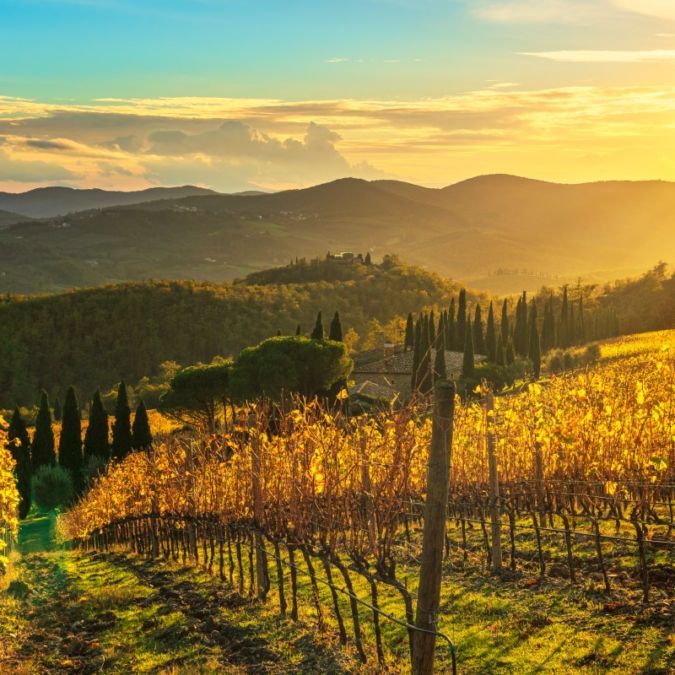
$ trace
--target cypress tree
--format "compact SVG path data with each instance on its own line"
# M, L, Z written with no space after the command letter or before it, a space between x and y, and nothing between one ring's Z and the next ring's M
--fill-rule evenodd
M121 460L125 458L131 451L131 424L130 420L131 412L129 406L126 386L124 381L121 381L119 386L112 432L112 439L111 454L114 459Z
M32 471L33 475L42 465L54 465L56 460L55 451L55 444L52 426L52 417L49 402L48 394L44 390L41 395L41 401L39 411L36 419L35 430L32 443L31 452Z
M300 336L301 334L301 325L299 324L297 324L295 336Z
M497 346L496 331L494 317L493 303L490 301L486 331L486 350L489 361L496 362L497 352Z
M415 392L418 388L418 383L419 379L418 377L420 364L422 332L422 322L421 317L418 317L415 327L413 350L412 370L411 377L411 391Z
M31 506L31 472L30 441L26 425L17 406L14 411L8 430L9 448L15 461L15 473L20 500L19 505L19 518L24 519L27 515Z
M70 473L76 493L81 492L83 485L83 477L82 468L83 460L82 453L81 416L79 406L74 388L70 386L67 392L63 410L63 416L58 453L59 465Z
M586 333L585 317L584 312L583 300L583 296L580 296L579 301L578 316L579 314L578 323L578 339L580 344L584 344L587 338Z
M461 289L459 295L456 329L457 335L457 344L458 348L464 348L465 344L465 337L467 322L466 293L465 289Z
M563 286L563 295L561 307L560 326L558 337L558 346L563 347L569 347L569 316L568 293L567 286Z
M572 301L569 305L568 332L568 342L570 347L577 344L577 326L574 307L574 303Z
M428 326L429 344L432 345L435 343L436 336L435 321L435 317L433 309L427 317L428 322Z
M148 449L152 446L153 438L150 427L146 407L142 399L138 405L135 414L132 429L132 436L131 445L134 450L143 450Z
M547 352L555 346L555 323L553 305L553 297L551 293L549 297L544 310L544 318L542 327L541 346L543 352Z
M451 301L446 324L446 341L445 339L446 349L453 351L459 351L459 347L457 343L455 316L455 303L454 298Z
M316 320L314 328L311 335L311 339L318 340L324 340L324 330L322 320L322 314L319 310Z
M84 439L84 455L85 459L89 459L93 457L97 457L105 461L110 459L109 431L108 422L108 415L103 405L99 389L97 390L93 398L89 414L89 420Z
M515 361L515 356L513 342L510 338L507 343L506 352L506 361L507 365L512 365Z
M437 328L436 333L436 342L441 341L444 346L446 345L446 334L447 330L446 325L446 314L444 310L440 314Z
M516 327L514 335L515 348L517 353L523 357L527 357L529 349L528 314L527 299L525 290L520 298L518 315L516 321Z
M474 374L474 351L472 330L469 323L465 332L465 340L462 370L462 378L471 378Z
M500 329L503 343L505 346L510 336L510 328L508 314L508 306L507 301L505 298L502 304L501 322Z
M496 361L497 365L502 366L506 366L506 354L502 337L501 332L498 338L496 352Z
M365 264L369 266L372 264L372 260L371 253L369 252L367 252L364 260Z
M53 410L53 419L57 422L61 422L63 413L61 404L58 396L57 396L54 403Z
M434 382L447 379L447 372L445 360L445 353L444 334L439 332L437 336L436 345L436 349L434 365Z
M407 319L405 332L404 345L404 351L406 352L414 348L414 327L412 313L409 313Z
M330 325L329 334L329 339L333 341L342 342L343 336L340 318L338 310L336 311Z
M476 305L473 326L474 353L484 355L486 354L486 350L482 312L480 305Z
M533 359L535 346L540 353L540 346L537 319L537 308L535 302L532 300L528 322L529 333L528 338L528 358ZM536 340L534 339L536 335Z
M431 358L431 348L432 346L430 330L431 323L430 316L427 316L421 332L422 336L420 347L419 372L418 375L418 390L425 395L431 392L433 385L432 367Z
M536 320L532 322L530 340L530 358L532 362L534 378L539 380L541 369L541 362L540 339Z

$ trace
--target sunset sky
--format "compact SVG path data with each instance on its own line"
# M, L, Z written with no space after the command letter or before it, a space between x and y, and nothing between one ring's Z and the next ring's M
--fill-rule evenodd
M333 3L316 0L0 0L0 190L20 191L47 184L127 189L191 183L226 191L304 186L348 175L370 178L387 177L440 186L483 173L509 173L565 182L612 179L675 179L675 0L343 0Z

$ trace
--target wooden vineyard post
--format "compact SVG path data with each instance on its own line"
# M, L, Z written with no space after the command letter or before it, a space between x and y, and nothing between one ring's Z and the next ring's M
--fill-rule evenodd
M540 527L546 527L546 510L544 492L544 482L543 461L541 448L541 444L537 441L535 443L535 453L534 457L535 463L535 483L537 495L537 501L539 512L539 523Z
M455 387L452 382L440 381L435 386L432 435L427 478L427 495L424 512L423 544L416 614L416 626L419 630L415 631L412 661L412 671L414 675L429 675L433 673L437 625L436 619L440 602L440 593L451 461Z
M499 480L495 447L494 424L494 395L489 391L486 398L486 439L489 475L489 508L490 512L492 545L491 550L491 566L493 571L498 572L502 566L501 525L501 512L499 488Z
M259 431L257 427L255 418L252 414L249 420L251 428L251 454L253 512L257 527L254 536L256 565L255 570L257 585L257 597L263 601L266 597L270 588L267 556L260 528L263 514L263 504L261 482L261 447Z

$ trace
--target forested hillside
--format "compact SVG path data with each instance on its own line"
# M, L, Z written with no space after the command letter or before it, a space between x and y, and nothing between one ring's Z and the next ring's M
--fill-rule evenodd
M431 305L446 305L460 286L439 276L389 260L383 266L373 266L359 280L276 285L225 284L221 285L191 282L161 282L118 285L36 298L10 299L0 303L0 405L33 404L41 387L56 395L71 382L87 397L99 386L108 387L122 378L132 381L157 372L161 363L172 359L184 365L212 359L216 355L235 355L243 348L278 333L295 334L299 323L304 333L310 333L318 311L328 316L338 309L346 331L353 328L363 340L370 331L377 336L379 325Z
M76 385L85 399L99 386L108 388L123 378L133 383L143 376L157 374L164 361L176 361L183 365L239 353L243 349L277 333L294 334L300 324L301 332L308 335L320 310L326 319L339 310L348 343L358 349L380 349L384 339L403 341L406 315L430 308L445 309L459 290L459 284L386 256L381 264L346 264L324 259L296 262L228 285L191 282L154 282L118 285L34 298L6 297L0 304L0 406L34 405L42 388L61 398L69 384ZM675 275L662 264L639 278L607 285L569 288L569 297L576 310L581 297L586 311L607 310L618 318L620 333L675 327ZM489 297L469 291L467 298L470 312L478 300L486 313ZM540 318L554 289L544 289L536 296ZM556 290L552 305L556 316L560 313L561 294ZM515 302L509 302L509 311L514 312Z

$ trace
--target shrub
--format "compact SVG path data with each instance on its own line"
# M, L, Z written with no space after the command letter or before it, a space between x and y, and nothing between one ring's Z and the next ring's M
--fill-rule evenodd
M39 468L32 480L33 500L41 511L50 511L62 506L69 504L72 500L74 495L74 487L72 478L66 470L59 466L50 466L46 465Z

